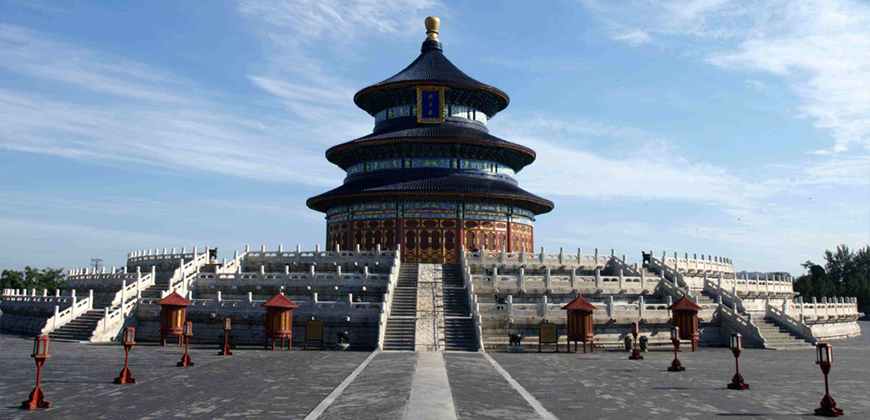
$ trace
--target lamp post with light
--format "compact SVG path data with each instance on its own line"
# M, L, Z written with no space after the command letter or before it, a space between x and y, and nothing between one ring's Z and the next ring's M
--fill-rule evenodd
M732 333L731 338L730 347L735 358L736 372L732 378L732 382L727 385L727 389L738 390L742 390L749 389L749 385L745 383L743 378L739 372L739 357L742 350L742 335L738 333Z
M633 322L631 332L634 339L634 348L629 358L631 360L640 360L644 359L640 353L638 349L639 322Z
M675 357L671 365L668 369L668 371L684 371L686 370L678 359L678 353L680 345L680 330L678 326L672 327L670 332L671 340L674 345L674 351Z
M180 362L177 363L177 366L183 367L190 366L195 366L195 363L191 361L189 354L189 341L193 334L192 329L192 322L189 321L184 324L183 329L183 336L185 340L185 353Z
M50 402L45 400L45 396L40 387L41 371L43 365L46 359L50 357L49 350L50 338L46 335L41 335L35 338L33 352L31 357L34 358L38 369L36 385L35 389L31 392L28 400L22 402L21 407L23 409L46 408L50 408Z
M233 353L229 350L228 343L228 336L231 329L231 319L227 317L224 321L224 334L225 338L223 348L217 355L232 355Z
M832 347L830 343L817 343L817 350L816 354L817 358L816 364L820 366L825 378L825 395L821 401L820 407L815 409L814 414L820 416L836 417L844 414L843 410L836 407L836 403L829 393L828 375L831 368L834 364L832 356Z
M134 384L136 383L136 379L132 377L132 373L128 367L129 353L132 347L135 343L135 329L130 327L125 328L123 337L124 339L123 345L125 349L125 365L122 371L120 372L119 377L114 379L114 383L121 384L125 384L129 383Z

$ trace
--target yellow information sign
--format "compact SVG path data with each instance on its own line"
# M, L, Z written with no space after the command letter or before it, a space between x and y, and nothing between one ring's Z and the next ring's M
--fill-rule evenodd
M323 323L320 321L316 321L312 320L307 322L306 327L306 341L323 341Z
M543 344L558 343L558 337L556 324L548 322L540 324L539 342Z

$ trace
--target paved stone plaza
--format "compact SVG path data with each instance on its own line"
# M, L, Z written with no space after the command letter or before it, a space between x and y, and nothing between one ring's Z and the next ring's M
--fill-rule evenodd
M643 361L626 361L627 353L599 350L593 355L564 354L445 353L420 353L390 352L384 353L316 351L269 352L254 348L239 348L232 357L217 356L217 347L195 346L190 353L197 366L185 369L174 366L184 352L180 347L161 347L150 344L137 345L131 352L131 368L139 384L123 386L111 383L123 366L123 351L120 345L52 342L50 358L44 368L42 387L54 408L29 412L17 408L34 386L35 366L30 356L33 339L2 335L0 341L4 356L0 364L0 418L210 418L279 418L362 419L443 418L478 419L593 418L710 418L727 416L784 418L810 415L823 395L823 377L814 362L813 350L776 351L747 349L741 357L741 371L752 388L743 392L724 389L735 367L728 348L702 348L698 353L682 352L680 358L688 370L681 373L666 372L673 353L659 349L646 354ZM870 418L870 322L861 321L862 337L833 343L836 362L831 375L832 395L850 418ZM514 387L500 370L518 385Z

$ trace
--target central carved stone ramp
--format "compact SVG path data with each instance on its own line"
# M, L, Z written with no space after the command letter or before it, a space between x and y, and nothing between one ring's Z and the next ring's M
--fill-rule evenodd
M415 351L415 338L417 307L417 286L418 264L404 263L400 268L397 285L393 292L390 315L387 321L384 337L383 350Z
M764 318L762 323L756 322L758 329L765 341L765 347L778 350L790 349L803 349L812 348L811 344L803 339L795 336L787 329L780 326L771 318Z
M471 315L469 299L459 264L442 264L442 281L445 336L445 350L452 351L478 351L478 346L475 337Z
M101 307L100 309L93 309L86 312L56 330L49 333L49 338L54 339L78 341L89 341L98 323L104 317L104 311Z

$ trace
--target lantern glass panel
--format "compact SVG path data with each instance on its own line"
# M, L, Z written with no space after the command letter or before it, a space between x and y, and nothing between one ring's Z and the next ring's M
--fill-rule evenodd
M188 322L184 324L184 328L183 330L184 334L192 334L192 323L190 322Z
M40 340L38 336L34 341L34 344L32 354L34 356L38 354L39 354L39 346Z
M673 327L671 330L671 339L673 340L677 340L679 336L679 327Z
M224 328L227 330L230 330L231 328L231 320L230 318L226 318L225 320L225 324Z

